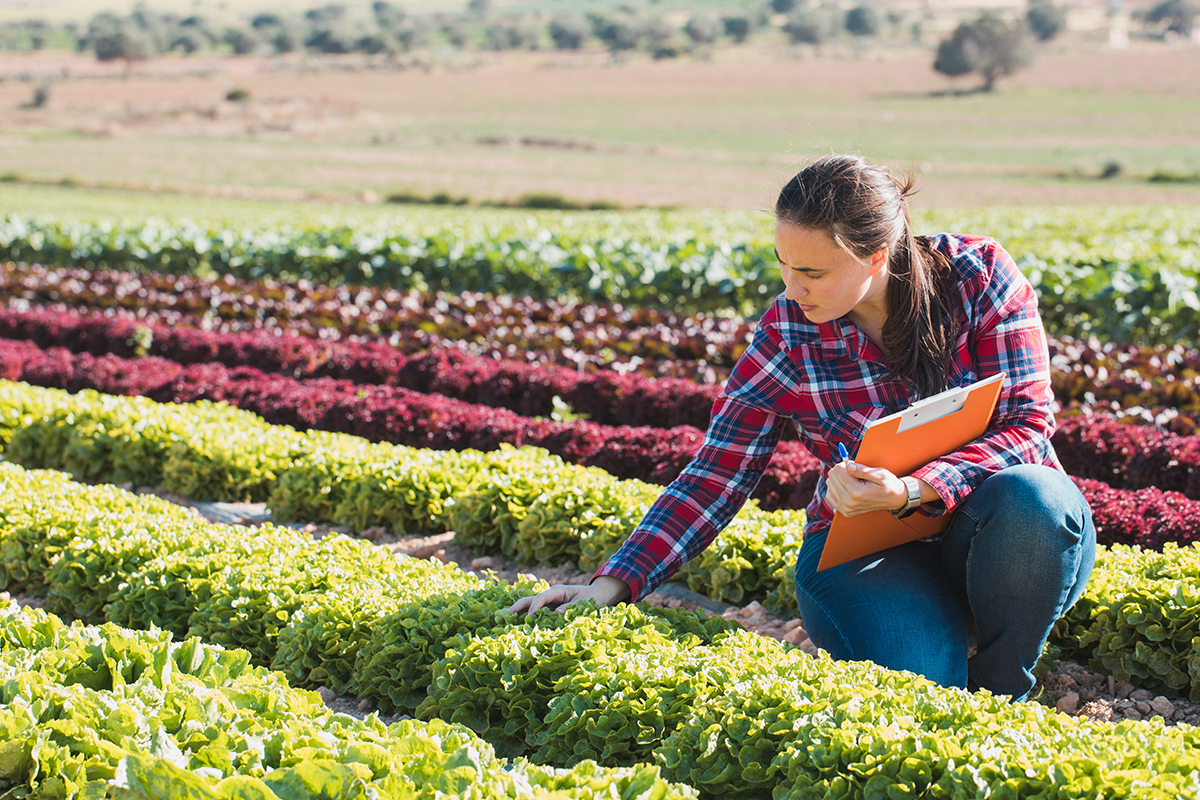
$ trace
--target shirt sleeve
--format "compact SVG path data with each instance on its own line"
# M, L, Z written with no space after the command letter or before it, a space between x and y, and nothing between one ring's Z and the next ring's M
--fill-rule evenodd
M987 476L1022 463L1057 465L1050 438L1054 430L1049 356L1044 328L1038 311L1036 294L1009 254L993 241L978 254L990 263L984 274L982 287L973 299L975 307L969 321L974 361L979 380L1001 372L1007 372L992 424L984 435L958 450L921 467L912 474L932 485L943 503L926 503L918 511L930 517L952 512Z
M757 485L781 437L788 418L762 404L729 395L736 389L754 381L773 383L771 363L782 355L776 343L760 331L738 362L724 392L715 401L709 426L699 452L681 474L663 491L625 543L592 577L592 581L604 574L621 579L632 588L632 601L639 600L677 573L684 564L701 553L738 512Z

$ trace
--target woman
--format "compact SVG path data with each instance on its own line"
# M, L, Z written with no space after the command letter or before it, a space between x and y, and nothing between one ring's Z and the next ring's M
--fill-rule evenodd
M834 155L816 160L789 182L776 201L776 251L786 289L759 322L752 342L716 402L704 443L689 467L662 494L629 539L586 586L560 585L513 605L514 612L556 609L589 597L604 605L640 600L706 547L735 514L756 485L788 421L796 423L802 442L825 463L807 518L796 574L797 599L806 630L813 642L838 659L870 660L887 667L918 672L944 686L979 687L1024 700L1034 684L1032 669L1055 621L1079 599L1094 562L1095 534L1088 505L1060 466L1049 440L1053 430L1048 350L1034 291L1007 253L991 238L950 234L914 237L906 204L913 187L859 157ZM949 387L963 386L998 372L1007 372L991 427L980 439L903 477L837 457L836 444L860 442L866 424ZM953 515L945 533L819 572L815 570L834 510L850 516L881 509L903 514Z

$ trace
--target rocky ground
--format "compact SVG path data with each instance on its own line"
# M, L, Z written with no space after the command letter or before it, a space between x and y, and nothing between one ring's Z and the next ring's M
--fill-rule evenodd
M1033 694L1036 701L1055 708L1060 713L1105 721L1140 720L1159 717L1168 725L1181 724L1200 725L1200 705L1183 698L1170 699L1072 662L1056 661L1052 670L1039 678ZM542 579L551 585L563 583L586 583L590 575L581 572L572 564L550 567L523 566L497 555L478 556L472 551L455 544L453 532L427 537L398 537L383 528L371 528L356 534L399 555L420 558L434 558L477 574L494 573L503 580L514 581L521 575ZM801 620L774 615L755 601L742 608L719 603L671 582L645 598L653 606L690 609L736 621L751 631L794 645L813 656L818 650L806 634ZM139 493L151 493L190 507L207 518L228 524L256 524L268 518L264 505L257 504L198 503L157 489L141 488ZM319 691L327 706L336 711L361 718L375 710L370 699L336 695L325 688ZM347 529L326 525L295 526L319 537L333 533L353 533ZM14 600L27 605L41 605L40 599L17 596ZM402 715L380 716L385 723L407 718ZM0 593L0 602L8 598L7 593Z

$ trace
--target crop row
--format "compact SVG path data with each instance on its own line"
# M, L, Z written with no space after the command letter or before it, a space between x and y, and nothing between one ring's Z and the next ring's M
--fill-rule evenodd
M308 354L306 367L313 368L340 350L333 342L369 336L409 356L444 349L547 366L556 365L589 372L602 365L662 377L684 377L699 383L720 383L753 336L754 323L738 317L687 316L652 309L538 300L528 297L428 294L386 288L334 286L181 276L0 264L0 293L12 308L35 309L49 305L134 320L148 329L130 337L126 325L115 322L111 337L92 327L87 334L89 352L125 355L122 345L155 347L163 329L214 329L226 333L262 329L320 339L320 351ZM1055 395L1064 406L1081 402L1200 410L1196 382L1200 367L1200 353L1175 343L1159 347L1066 338L1050 340ZM6 324L9 338L38 338L42 345L60 344L77 350L83 342L67 320L44 317L39 320L15 320ZM103 337L116 340L101 351ZM390 382L360 377L361 382ZM254 365L274 372L266 363Z
M353 664L348 684L387 707L410 709L419 718L462 722L488 740L502 758L527 753L535 762L576 768L564 774L521 764L513 776L553 776L575 796L625 798L688 796L659 777L691 785L706 798L867 798L927 795L962 800L994 795L1170 799L1200 792L1200 733L1187 725L1165 730L1159 721L1106 723L1060 715L1038 704L938 687L921 677L860 662L834 662L697 615L624 605L602 610L586 604L528 618L506 612L507 603L536 586L456 588L442 565L406 560L395 563L351 542L338 546L274 528L186 535L184 515L162 510L163 503L110 488L72 485L57 477L0 464L0 541L25 547L16 563L44 566L26 579L43 582L52 603L61 590L56 580L91 568L102 613L118 617L131 610L168 631L183 616L202 617L203 606L221 609L203 623L208 636L240 639L262 654L253 622L274 626L279 645L272 661L285 675L320 683L303 658L335 662L334 652ZM83 719L55 744L63 760L104 757L75 744L110 729L119 735L143 708L165 700L161 727L146 725L154 753L178 767L143 758L120 773L127 780L152 780L161 771L208 798L218 777L263 763L299 767L308 759L328 761L302 774L290 797L338 788L334 775L366 782L393 766L392 747L411 757L398 773L448 782L493 778L494 758L459 730L408 723L394 729L330 714L328 734L305 718L317 701L278 685L256 692L264 674L240 668L237 699L210 709L196 698L216 699L212 691L178 676L215 671L241 654L212 654L216 666L166 667L171 654L162 635L122 634L111 651L86 628L65 629L43 616L22 616L15 636L34 677L5 684L6 691L80 696ZM120 714L87 714L111 677L113 695L146 698ZM317 564L326 586L355 580L354 589L312 591ZM579 762L590 757L606 766L634 765L616 775ZM122 592L163 598L157 603L119 601ZM379 797L407 797L402 787L382 785ZM466 750L480 757L449 764L445 755ZM76 687L90 681L102 688L91 696ZM8 709L38 708L35 701L9 703ZM286 558L321 548L320 558ZM238 714L246 705L267 720ZM253 751L236 762L221 755ZM30 647L58 634L43 650ZM388 733L414 736L385 742ZM148 544L164 533L161 549ZM37 680L43 664L51 678Z
M654 380L638 374L621 374L613 370L581 375L577 370L465 355L459 350L443 350L405 357L390 345L378 342L329 342L304 336L283 336L267 331L229 333L151 325L125 317L0 309L0 338L31 341L41 348L65 347L75 353L111 354L126 358L145 355L156 356L184 365L218 363L230 368L244 366L297 378L333 378L363 384L394 386L510 410L526 416L552 416L557 396L575 412L597 423L669 427L684 425L705 428L720 387L676 379Z
M429 451L368 442L357 437L319 432L302 434L283 426L268 425L251 413L220 404L162 405L140 398L121 398L86 392L75 394L0 382L0 439L6 459L29 467L62 469L82 479L162 487L199 500L253 499L267 502L275 520L328 521L358 530L381 525L402 534L457 532L459 544L502 553L525 563L577 562L585 569L596 569L621 545L656 497L660 488L637 481L619 481L604 471L567 464L542 450L505 448L495 453ZM751 501L702 557L689 563L682 574L693 589L733 603L758 599L780 609L795 608L789 552L795 550L804 512L788 511L763 512Z
M446 450L493 450L502 443L543 447L572 463L600 467L617 476L664 484L677 477L701 445L703 431L684 426L671 429L601 425L588 421L563 422L525 417L509 411L388 386L371 386L325 378L301 381L244 367L230 370L219 364L182 365L154 357L134 359L71 353L62 348L43 351L28 343L0 339L0 378L77 391L86 388L117 394L144 396L163 402L189 402L200 399L220 400L254 412L271 422L300 428L343 432L377 441ZM767 508L804 508L811 498L817 480L818 460L797 442L782 442L753 495Z
M598 470L573 467L534 449L491 454L444 454L374 445L345 436L296 432L266 425L252 415L222 405L162 406L142 400L85 394L77 395L0 383L0 440L9 437L5 458L33 467L62 467L79 477L162 486L195 498L230 499L254 486L265 495L275 518L340 521L355 529L384 524L402 533L456 531L456 541L486 551L499 551L522 562L558 563L577 560L585 570L597 567L625 540L657 494L653 486L617 480ZM1113 571L1092 579L1083 599L1056 628L1055 645L1120 677L1160 691L1200 698L1200 662L1194 657L1192 638L1200 613L1195 593L1200 569L1200 550L1166 541L1160 554L1113 545ZM798 512L764 513L751 506L743 509L700 557L686 564L680 574L693 589L733 603L759 599L778 610L794 612L793 567L804 517ZM1137 496L1084 481L1081 486L1097 510L1102 536L1108 523L1124 538L1137 523L1161 543L1181 514L1154 516L1165 509L1187 511L1193 538L1200 505L1153 489L1144 507Z
M430 668L475 622L475 628L562 628L563 618L547 614L533 621L503 613L504 604L543 584L508 586L482 582L445 565L391 557L364 543L337 536L318 542L298 532L268 527L243 532L196 521L166 503L107 487L81 488L59 473L29 472L0 463L0 541L8 587L46 595L48 606L79 620L110 623L101 628L66 628L49 614L0 612L0 667L5 705L0 707L0 729L9 733L1 747L0 787L32 783L43 797L105 796L86 794L87 782L114 777L134 782L130 796L181 796L182 787L204 787L193 797L344 797L435 798L438 791L474 797L592 797L694 796L693 791L667 785L652 766L613 770L582 763L571 771L497 762L491 747L457 725L408 721L385 727L375 717L362 722L328 712L317 696L289 688L272 666L310 686L330 684L329 670L345 672L357 686L377 692L429 694L430 702L441 699ZM707 634L706 643L733 626L674 611L631 609L621 617L631 631L649 627L685 641L692 630ZM473 619L457 619L458 627L408 634L414 620L444 617L455 601L472 604ZM352 668L357 656L378 660L386 650L390 670L368 669L371 682L357 680ZM113 624L162 630L143 635L121 630ZM201 644L200 639L242 649L227 651ZM140 782L160 787L139 794ZM188 639L172 646L171 633Z
M344 227L332 228L240 230L187 223L173 225L154 221L128 228L109 224L61 223L10 216L0 220L0 255L14 261L90 268L144 269L177 274L230 274L240 278L302 279L321 284L395 286L423 291L507 293L545 298L570 297L586 302L615 302L702 311L764 306L775 293L779 275L760 245L709 243L686 231L659 242L622 235L584 242L562 233L540 232L534 236L494 231L470 239L451 229L418 234Z
M667 484L687 465L703 439L700 428L611 427L588 421L561 422L519 416L509 411L388 386L360 385L328 378L299 380L243 367L230 370L218 363L182 365L154 357L127 359L54 349L44 352L31 343L0 339L0 377L75 391L86 388L117 394L146 396L161 402L187 402L198 399L222 400L262 415L268 421L300 428L346 432L373 440L440 449L493 449L501 443L543 447L573 463L600 467L618 477ZM1162 489L1200 501L1200 437L1180 435L1097 416L1062 418L1052 441L1067 472L1075 477L1097 479L1119 489ZM601 409L603 416L627 415L631 421L644 421L647 417L696 419L703 396L671 395L688 385L678 381L663 383L613 376L609 383L598 377L587 383L593 395L568 393L569 384L541 388L544 396L560 389L589 409ZM796 441L782 441L753 495L767 508L806 508L816 484L821 463ZM508 403L520 406L524 401L514 372L500 370L494 383L484 382L494 403L508 389ZM468 378L469 372L407 372L421 389L453 388L454 377ZM617 402L619 385L647 388L647 394L635 392ZM439 355L411 362L434 368L443 363ZM421 375L436 376L421 386ZM243 354L229 359L252 360ZM212 351L198 348L194 355Z
M382 340L406 356L442 349L589 371L604 368L632 369L662 377L687 377L715 382L723 378L751 337L754 323L736 316L686 315L655 309L476 293L427 293L383 287L313 285L309 282L245 281L227 275L218 278L0 263L0 297L10 308L53 307L133 318L144 324L235 332L265 329L333 341Z
M574 413L597 423L670 427L686 425L706 430L712 404L720 390L718 386L677 379L657 379L609 370L591 373L522 361L469 356L456 349L440 349L408 357L381 341L339 342L262 330L233 333L152 324L134 317L0 308L0 337L32 341L42 348L62 346L76 353L159 356L181 364L218 363L230 368L244 366L298 378L328 377L368 384L389 385L510 410L525 416L553 416L558 402L566 404ZM1177 433L1192 433L1200 413L1200 354L1177 347L1166 351L1132 346L1089 344L1068 340L1051 342L1052 363L1051 382L1058 401L1072 413L1095 411L1129 417L1135 422L1156 421ZM795 438L791 427L784 438Z
M656 767L602 768L588 762L567 770L496 759L493 748L463 725L405 720L384 727L376 716L360 721L328 710L316 695L289 687L280 674L248 665L249 653L203 644L195 637L176 642L168 631L135 632L107 624L97 627L65 626L56 616L12 605L0 608L0 746L0 790L13 797L186 797L198 800L277 799L302 800L369 796L413 800L469 796L483 798L593 798L598 793L632 800L651 791L664 798L696 797L694 791L665 783Z
M424 291L503 293L699 311L762 312L780 287L766 215L753 232L730 235L715 225L703 236L695 226L641 228L620 215L605 217L590 227L520 223L507 226L478 226L469 231L461 219L419 229L411 225L248 229L150 220L136 225L64 223L11 216L0 221L0 254L15 261L90 268L133 268L179 274L229 274L248 279L274 278L332 284L391 286ZM1196 292L1200 258L1200 215L1173 209L1148 209L1137 212L1075 214L1067 218L1044 211L942 216L920 221L937 229L989 233L1005 244L1043 297L1043 315L1051 333L1093 334L1109 340L1154 343L1195 342L1200 331L1200 298Z

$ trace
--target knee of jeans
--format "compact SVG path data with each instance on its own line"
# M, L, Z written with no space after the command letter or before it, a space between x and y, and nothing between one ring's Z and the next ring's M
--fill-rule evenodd
M1032 532L1040 528L1039 522L1052 525L1079 542L1085 542L1094 535L1090 509L1081 492L1066 475L1050 467L1026 464L1008 468L988 478L974 492L980 496L971 498L971 515L981 523L992 522L1010 523L1018 529Z

